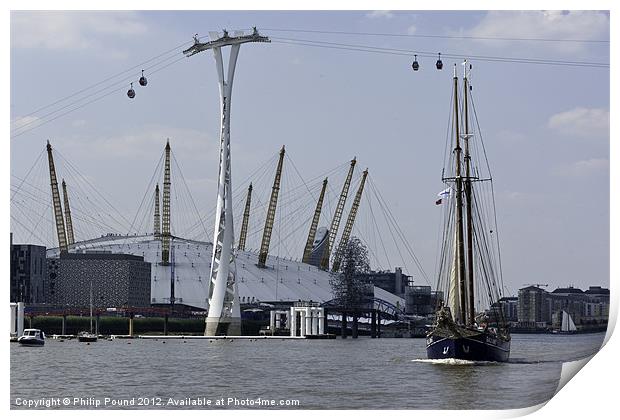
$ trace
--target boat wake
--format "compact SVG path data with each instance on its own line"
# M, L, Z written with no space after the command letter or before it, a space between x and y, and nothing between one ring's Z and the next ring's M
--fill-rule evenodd
M421 363L425 363L437 365L453 365L476 366L495 365L499 365L501 362L491 361L475 361L459 359L451 358L446 358L444 359L413 359L412 362Z
M556 361L552 360L530 360L519 358L512 358L505 362L491 361L475 361L451 358L447 358L445 359L413 359L412 362L420 363L424 363L436 365L448 365L479 366L513 364L529 364L556 363L561 363L565 361L559 360Z

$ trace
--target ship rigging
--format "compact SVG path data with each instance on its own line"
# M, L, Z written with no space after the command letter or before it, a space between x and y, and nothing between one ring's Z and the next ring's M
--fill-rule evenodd
M459 98L459 82L455 66L453 81L453 103L451 152L445 165L442 179L446 189L441 193L442 199L436 203L442 204L445 196L444 221L438 280L438 290L443 290L446 296L437 309L436 321L427 337L427 356L432 359L452 358L470 360L507 361L510 350L510 335L508 326L501 311L485 313L475 310L487 305L492 308L499 298L502 287L500 256L494 204L492 179L487 157L478 126L478 134L474 135L471 115L470 78L471 65L465 60L461 102Z

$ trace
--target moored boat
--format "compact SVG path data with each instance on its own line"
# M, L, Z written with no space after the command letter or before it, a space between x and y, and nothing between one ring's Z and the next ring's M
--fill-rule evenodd
M81 331L83 332L78 333L77 338L79 342L96 342L98 338L96 334L89 332L85 331Z
M89 318L90 326L90 331L85 331L79 332L77 336L79 342L96 342L98 337L97 338L97 334L93 333L93 298L92 283L92 279L90 282L90 287L89 291L90 297L90 304L89 302L90 310L90 314Z
M45 343L45 336L44 332L38 329L25 329L22 336L20 336L17 340L18 343L23 346L43 346Z

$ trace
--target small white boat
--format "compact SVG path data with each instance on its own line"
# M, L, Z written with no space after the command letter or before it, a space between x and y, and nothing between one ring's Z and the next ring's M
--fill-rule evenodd
M92 317L93 313L93 300L92 283L91 279L90 286L90 331L82 331L78 333L77 338L79 342L86 342L88 343L97 341L97 335L93 333L93 321Z
M45 342L45 336L44 332L38 329L25 329L23 335L19 337L17 341L20 345L25 346L43 346Z
M96 334L92 333L93 332L81 331L77 336L79 342L96 342L98 338Z

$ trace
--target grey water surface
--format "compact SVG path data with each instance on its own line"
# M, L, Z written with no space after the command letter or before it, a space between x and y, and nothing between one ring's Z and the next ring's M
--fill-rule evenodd
M572 335L513 335L509 363L437 363L426 360L425 339L383 339L285 340L275 339L250 341L245 339L227 340L100 340L89 345L72 340L61 341L48 339L44 347L32 348L11 344L10 355L11 409L23 409L27 403L32 408L89 409L114 408L145 409L193 408L198 409L222 408L349 409L502 409L521 408L541 403L551 398L557 387L562 362L584 358L595 353L600 347L604 337L603 333ZM274 405L261 405L265 400L274 401Z

